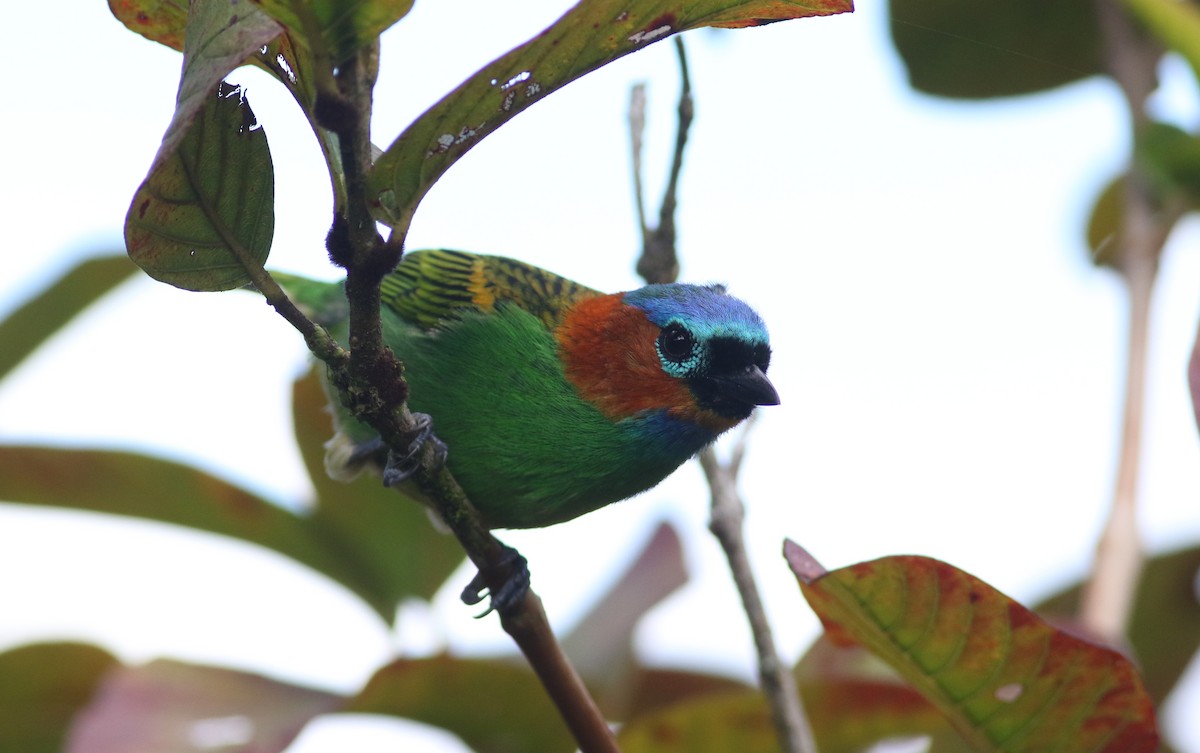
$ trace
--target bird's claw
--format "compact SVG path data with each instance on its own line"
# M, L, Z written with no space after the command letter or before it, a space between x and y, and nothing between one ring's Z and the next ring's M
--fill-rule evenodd
M504 545L505 555L492 569L503 568L508 570L503 585L497 590L489 589L482 569L463 590L460 598L467 605L478 605L485 597L483 592L487 591L490 598L488 608L476 618L482 618L494 610L504 616L511 614L515 607L522 601L530 586L530 575L526 558L510 546Z
M438 468L444 463L448 454L447 446L433 434L431 416L423 413L413 413L415 434L406 452L402 455L389 451L383 473L383 484L388 487L402 483L412 477L420 466L422 453L427 443L431 443L435 452L435 463Z

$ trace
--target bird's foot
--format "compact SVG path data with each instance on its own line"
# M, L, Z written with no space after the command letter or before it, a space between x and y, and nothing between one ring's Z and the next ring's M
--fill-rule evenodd
M529 589L530 575L526 558L513 548L502 544L505 551L504 556L493 568L506 570L504 583L499 589L493 590L488 588L484 572L481 569L463 591L460 598L467 605L478 605L485 597L483 592L487 591L490 598L488 609L476 617L481 619L494 610L505 616L512 613L513 609L521 602Z
M431 416L423 413L413 413L415 434L406 452L402 455L389 451L383 473L383 484L389 487L402 483L412 477L419 468L423 451L427 443L432 443L436 455L435 463L438 468L444 463L448 454L447 446L433 433Z

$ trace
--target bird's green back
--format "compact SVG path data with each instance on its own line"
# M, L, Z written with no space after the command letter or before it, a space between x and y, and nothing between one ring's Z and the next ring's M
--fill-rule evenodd
M440 249L414 251L406 254L396 269L384 279L382 286L382 303L404 319L426 329L431 329L469 310L492 314L497 304L508 302L536 316L549 330L557 327L565 310L581 300L600 295L597 291L544 270L513 259Z

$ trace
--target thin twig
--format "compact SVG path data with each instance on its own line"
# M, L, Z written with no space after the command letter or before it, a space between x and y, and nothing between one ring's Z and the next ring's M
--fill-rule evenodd
M631 141L631 157L634 188L634 196L638 225L644 232L648 225L646 218L642 177L642 161L645 127L646 88L642 82L633 86L630 93L630 101L628 117Z
M783 750L789 753L813 753L817 750L810 725L804 713L794 676L778 656L772 633L747 554L744 538L744 505L737 488L737 477L753 418L750 419L740 435L728 463L721 464L712 448L707 448L700 454L700 462L710 486L712 497L710 529L721 545L727 559L750 625L758 656L758 672L761 685L770 707L773 722Z
M679 275L679 265L676 247L675 213L677 204L677 187L682 168L686 143L694 112L685 48L681 37L674 37L681 72L681 89L678 107L678 121L671 169L660 208L658 225L651 229L645 222L640 174L635 180L635 191L643 237L643 250L636 267L637 272L649 283L662 283L674 281ZM640 159L640 133L635 138ZM640 164L634 168L640 171Z
M709 527L722 546L751 628L757 652L760 683L769 705L779 741L785 753L816 753L815 742L798 694L794 676L779 658L766 614L746 551L743 533L744 507L735 484L746 449L746 438L753 421L753 416L747 423L726 464L719 463L711 447L701 452L699 459L708 480L712 496L712 519ZM631 99L630 120L635 172L634 188L643 238L643 250L636 269L648 283L674 282L679 272L675 227L676 195L688 135L694 112L685 50L681 38L675 37L682 78L676 139L670 175L660 210L658 227L653 229L646 226L641 176L641 148L644 123L644 90L636 86Z

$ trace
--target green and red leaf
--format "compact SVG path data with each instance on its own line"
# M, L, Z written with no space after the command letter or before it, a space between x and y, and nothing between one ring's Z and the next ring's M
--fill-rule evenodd
M650 44L687 30L708 26L729 27L748 26L794 18L852 11L852 0L653 0L632 5L618 0L583 0L543 32L482 68L411 124L378 159L366 189L378 219L392 225L406 222L425 193L450 166L487 135L545 96L587 73Z
M526 668L507 661L488 659L464 659L443 656L426 659L400 659L380 669L357 696L341 710L348 712L394 715L439 727L455 733L477 753L564 753L574 748L571 736L535 675Z
M913 556L890 557L826 572L798 544L787 542L784 551L806 597L835 641L859 643L887 662L948 717L958 732L979 750L1018 753L1055 750L1067 753L1151 753L1159 744L1153 705L1131 663L1118 652L1056 629L1024 607L974 577L937 560Z

